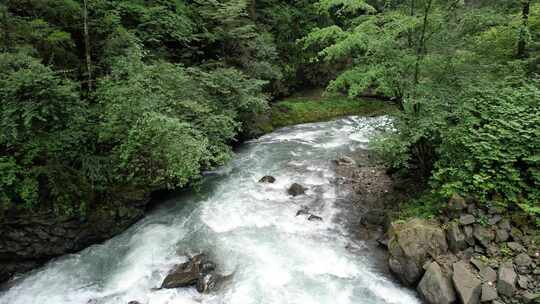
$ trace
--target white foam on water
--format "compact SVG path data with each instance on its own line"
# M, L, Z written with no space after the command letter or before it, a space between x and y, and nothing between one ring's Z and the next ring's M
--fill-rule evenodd
M318 303L409 304L419 303L413 293L396 285L372 268L371 257L359 255L345 249L353 245L355 252L362 252L363 244L356 242L351 245L344 228L335 220L341 211L334 202L339 197L331 181L335 178L330 160L345 152L365 147L376 130L389 122L385 117L371 118L349 117L338 121L301 125L282 129L247 143L229 165L206 173L208 180L203 188L205 192L198 196L179 196L166 203L127 231L101 245L92 246L78 254L65 256L24 277L9 290L0 294L0 304L85 304L92 298L100 304L126 304L134 299L144 304L230 303L235 304L314 304ZM231 283L216 293L201 296L194 288L157 290L167 273L175 264L185 261L185 257L177 253L208 252L224 273L234 272ZM296 197L289 196L286 189L295 181L309 188L306 194ZM312 213L322 217L324 221L308 221L305 215L296 216L296 212L303 207L309 207ZM257 182L264 174L276 177L276 183L266 184Z

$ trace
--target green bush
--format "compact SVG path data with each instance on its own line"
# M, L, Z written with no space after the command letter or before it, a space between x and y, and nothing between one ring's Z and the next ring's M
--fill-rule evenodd
M407 113L397 117L394 125L395 129L375 143L375 147L387 162L394 167L404 167L420 169L422 174L430 177L432 189L442 197L449 197L454 193L471 196L484 203L493 203L524 211L536 219L540 213L540 110L538 106L540 92L538 80L530 83L511 86L505 84L481 87L456 96L458 102L445 100L430 100L419 104L419 109L415 114Z

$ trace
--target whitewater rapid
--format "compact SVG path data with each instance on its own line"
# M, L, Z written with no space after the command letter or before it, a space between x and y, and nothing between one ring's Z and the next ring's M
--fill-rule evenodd
M163 203L153 212L122 234L102 244L92 246L79 253L64 256L17 280L9 290L0 293L0 304L85 304L91 301L98 304L125 304L135 300L144 304L228 303L235 304L276 303L381 304L385 303L406 304L420 303L413 293L401 287L377 272L371 256L359 254L365 245L349 236L347 230L338 219L343 210L335 203L341 194L336 190L331 160L358 149L365 149L368 142L377 129L389 121L384 117L350 117L334 121L300 125L282 129L247 143L241 147L230 164L213 172L207 172L199 193L177 195ZM205 251L219 266L219 273L234 273L231 283L215 293L202 295L192 288L156 290L169 270L176 264L186 260L185 255ZM286 194L286 189L295 181L308 187L307 195L294 198ZM323 218L323 222L313 222L295 214L303 206L308 206L313 213ZM263 175L272 175L278 180L273 184L257 183Z

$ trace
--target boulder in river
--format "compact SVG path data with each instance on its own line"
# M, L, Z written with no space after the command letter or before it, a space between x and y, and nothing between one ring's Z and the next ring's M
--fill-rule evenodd
M274 183L276 181L275 177L269 175L262 177L259 181L259 183Z
M351 158L347 156L342 156L340 157L334 161L336 165L341 166L348 166L355 165L355 161Z
M405 284L411 286L416 284L422 276L424 271L423 266L428 260L441 254L447 252L448 248L445 232L436 224L422 219L413 219L403 223L394 223L389 232L389 262L390 270Z
M309 208L306 206L302 206L302 208L297 211L296 216L304 215L308 215L310 214L309 212Z
M322 217L315 215L311 214L308 218L309 221L322 221L323 219Z
M291 185L287 191L288 194L294 197L295 196L303 195L307 189L307 188L297 183L295 183Z
M205 276L212 273L215 269L215 264L209 260L205 254L200 254L191 258L186 262L178 265L172 270L171 270L162 283L161 288L175 288L193 286L197 284L199 280L203 280Z

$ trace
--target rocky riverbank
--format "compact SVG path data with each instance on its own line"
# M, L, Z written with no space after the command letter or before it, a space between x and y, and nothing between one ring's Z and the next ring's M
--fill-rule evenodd
M385 250L383 254L390 270L401 283L417 290L419 294L427 303L436 304L461 303L465 304L490 303L494 304L537 303L540 299L540 251L535 239L538 232L531 226L513 219L502 209L495 206L484 206L456 195L441 207L440 214L432 219L413 218L402 220L395 219L392 215L400 202L414 193L417 186L411 183L405 189L402 182L391 177L382 166L374 165L368 152L362 151L354 156L354 160L346 157L336 161L336 170L344 187L351 192L348 202L352 207L353 213L357 218L355 228L358 237L368 242L376 242Z
M77 252L93 244L102 242L122 232L144 216L145 210L150 200L149 196L143 199L107 205L92 210L83 218L78 216L68 217L59 217L52 212L36 213L17 213L4 217L0 222L0 283L8 280L17 274L26 272L42 265L54 258L69 253Z

